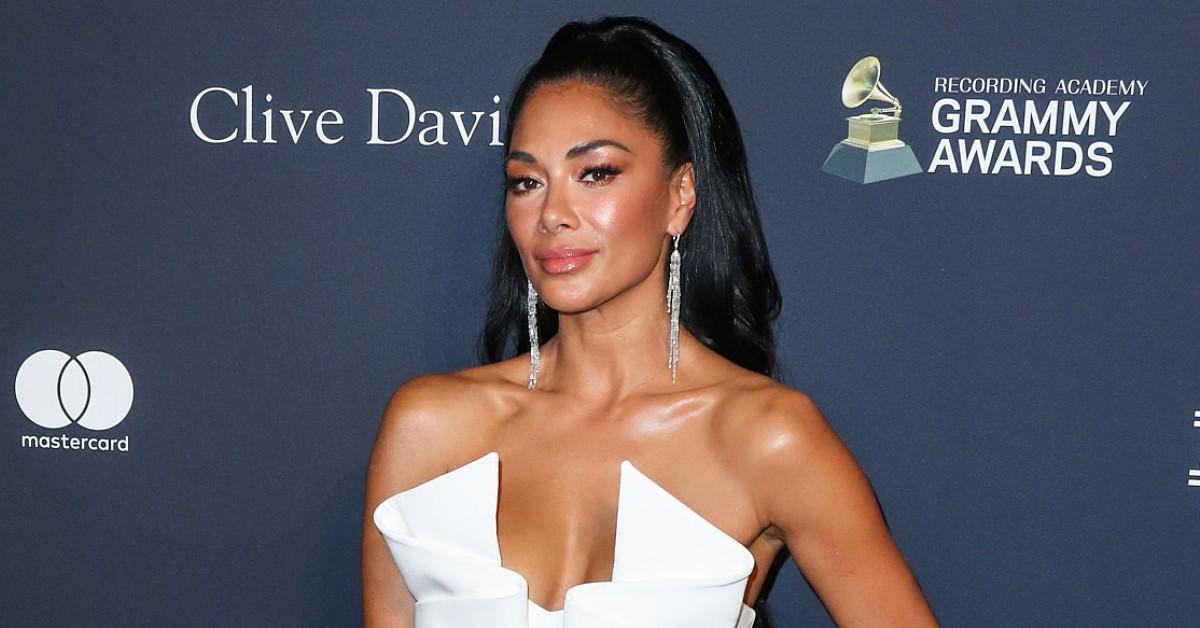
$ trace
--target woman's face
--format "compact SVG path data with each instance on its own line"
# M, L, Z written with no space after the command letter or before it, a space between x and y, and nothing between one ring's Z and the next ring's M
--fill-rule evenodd
M530 95L515 122L506 163L506 214L509 231L520 253L527 274L546 303L560 312L572 313L594 308L648 278L662 260L667 233L682 233L690 218L695 196L690 163L671 171L663 163L661 141L634 116L622 109L601 87L579 82L541 85Z

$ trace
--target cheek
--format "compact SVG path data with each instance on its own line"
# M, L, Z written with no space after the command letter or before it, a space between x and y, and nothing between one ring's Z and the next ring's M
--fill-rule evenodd
M653 258L659 253L656 244L660 241L661 233L663 199L658 188L648 187L605 200L592 208L590 221L610 249L618 251L631 262L646 257L641 251Z
M532 238L536 234L538 215L529 205L519 202L505 202L505 217L507 227L512 238L519 248L523 250L527 249Z

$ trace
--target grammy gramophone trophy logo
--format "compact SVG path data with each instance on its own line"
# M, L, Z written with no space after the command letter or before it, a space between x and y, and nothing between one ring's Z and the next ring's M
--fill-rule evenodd
M874 56L866 56L854 64L844 81L842 89L842 103L852 109L860 106L868 100L881 100L893 106L885 108L871 108L870 112L848 117L848 137L833 147L822 167L823 171L859 183L870 183L920 173L922 169L911 148L898 138L901 107L900 101L887 90L880 81L880 60Z

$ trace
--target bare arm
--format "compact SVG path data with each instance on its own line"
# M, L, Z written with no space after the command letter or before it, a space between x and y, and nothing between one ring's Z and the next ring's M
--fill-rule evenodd
M442 461L446 451L438 420L428 408L434 407L430 400L440 394L436 375L413 379L399 388L391 397L384 412L367 471L365 506L362 533L361 562L364 626L368 628L413 628L414 600L393 560L382 535L375 526L372 517L374 510L384 499L444 472Z
M753 436L752 451L757 454L754 482L770 522L779 530L795 560L839 626L875 626L919 627L939 625L907 563L892 538L863 470L811 400L801 392L789 389L773 398Z

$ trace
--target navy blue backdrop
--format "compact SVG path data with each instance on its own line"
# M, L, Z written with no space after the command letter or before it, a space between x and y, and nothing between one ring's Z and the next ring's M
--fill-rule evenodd
M16 626L349 626L361 622L358 550L365 465L383 403L407 377L472 364L498 216L501 147L493 141L492 114L504 108L516 78L560 23L607 13L644 13L698 46L719 73L742 123L770 250L785 296L780 331L786 381L814 397L871 477L892 530L944 626L1184 626L1200 622L1200 287L1200 215L1197 211L1195 35L1200 17L1195 2L926 3L824 2L749 5L623 2L461 3L210 3L186 8L149 3L22 3L0 9L0 295L0 369L11 391L0 405L0 624ZM841 82L855 60L878 56L882 81L904 104L900 134L925 172L863 186L822 172L821 164L856 112L840 103ZM1093 112L1095 126L1051 134L992 128L1005 101ZM112 363L64 360L93 350L109 354L128 371L134 395L124 420L102 432L78 423L80 385L94 386L95 417L122 377ZM767 600L783 626L831 625L819 601L789 563ZM25 362L45 349L73 370L56 386L71 425L50 427L30 407L55 403L55 381ZM1073 143L1103 173L1044 174L1024 156L1036 140L1070 163ZM968 152L1008 142L1020 161L995 172L963 171L959 140ZM1013 93L937 85L948 77L1044 79L1045 92ZM983 126L942 132L968 100L984 100L993 113ZM124 449L99 450L95 438L124 440ZM441 115L445 146L426 130ZM1099 102L1124 111L1111 126ZM266 110L276 142L266 144Z

